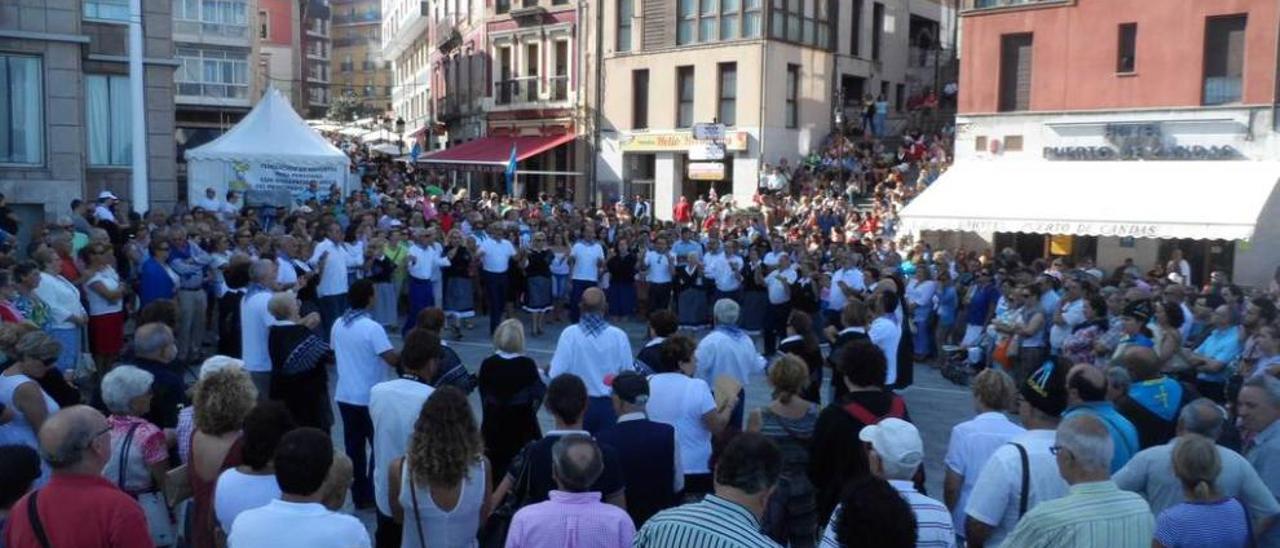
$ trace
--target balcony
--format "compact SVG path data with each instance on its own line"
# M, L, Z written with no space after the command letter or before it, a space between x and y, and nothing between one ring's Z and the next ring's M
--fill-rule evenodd
M568 90L569 80L567 75L562 75L558 76L554 76L550 78L550 85L552 93L551 99L554 101L564 101L568 100Z
M1203 85L1203 104L1207 106L1228 104L1240 102L1242 91L1242 77L1205 77Z
M435 29L435 44L438 50L442 53L447 53L459 45L461 41L461 37L458 31L455 20L452 16L446 16L437 23Z
M173 33L175 42L200 43L246 47L250 45L248 25L210 23L192 20L175 20Z
M1076 0L962 0L961 6L961 11L966 13L971 12L979 12L989 10L994 10L1047 7L1052 7L1075 4Z
M335 15L332 19L332 24L337 25L357 24L380 23L382 19L380 11L373 10L360 13L354 13L339 15Z
M550 101L567 101L569 96L569 79L567 75L549 77L545 96L541 85L540 76L531 76L519 77L494 83L494 106L501 106L518 105Z
M421 37L429 28L431 15L429 2L421 1L416 9L403 14L391 13L385 15L382 28L381 47L384 59L395 59L416 40Z

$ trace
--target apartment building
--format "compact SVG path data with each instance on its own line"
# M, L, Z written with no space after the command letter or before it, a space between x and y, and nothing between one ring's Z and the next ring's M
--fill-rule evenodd
M431 92L431 61L433 53L433 42L430 31L434 10L441 10L440 2L435 3L417 0L381 0L381 59L390 65L390 106L397 116L406 121L407 138L412 137L420 142L424 150L439 148L443 132L432 130L435 119L435 102Z
M0 191L20 221L19 244L27 242L33 227L69 212L70 199L92 196L105 189L129 200L132 146L146 146L150 206L165 207L176 201L173 136L175 62L170 24L172 0L144 0L142 13L147 143L132 143L130 80L128 70L128 2L119 0L18 0L0 3Z
M302 4L303 10L301 15L305 31L302 38L303 58L303 92L307 107L305 111L299 110L304 118L321 118L327 113L330 100L330 89L331 75L330 71L332 43L331 38L331 9L328 0L305 0Z
M306 99L301 82L302 42L300 7L297 0L259 0L258 12L255 20L259 43L257 66L259 80L281 91L299 112L307 112Z
M391 77L390 62L383 60L381 44L382 16L380 0L335 0L332 5L332 21L333 43L330 92L333 96L346 95L359 99L366 113L381 112L391 109Z

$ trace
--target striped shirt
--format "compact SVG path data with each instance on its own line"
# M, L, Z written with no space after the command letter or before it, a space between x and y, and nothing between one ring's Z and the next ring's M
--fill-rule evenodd
M1004 546L1057 548L1106 546L1112 548L1145 548L1151 546L1154 529L1154 518L1147 503L1137 494L1120 490L1112 480L1071 485L1067 496L1038 504L1024 516L1006 540Z
M646 522L634 538L634 548L779 548L778 544L759 531L760 525L755 515L741 505L714 495L708 495L700 502L688 504L660 512Z
M916 491L912 482L908 480L890 480L888 481L910 505L917 523L917 548L955 548L956 538L953 528L951 515L943 504ZM837 506L823 534L820 546L824 548L840 548L836 532L842 507Z

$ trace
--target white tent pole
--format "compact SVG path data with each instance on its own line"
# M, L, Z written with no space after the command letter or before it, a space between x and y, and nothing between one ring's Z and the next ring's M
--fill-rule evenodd
M131 101L131 132L132 140L130 200L134 211L143 214L150 208L149 197L147 159L148 154L145 113L142 14L141 0L130 0L129 35L128 41L129 65L129 78Z

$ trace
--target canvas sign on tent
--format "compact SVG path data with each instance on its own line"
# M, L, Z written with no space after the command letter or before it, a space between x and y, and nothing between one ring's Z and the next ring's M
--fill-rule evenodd
M331 144L298 115L281 92L273 88L268 90L254 108L237 124L216 140L186 152L188 164L188 204L198 204L210 187L223 199L229 189L244 192L246 205L266 204L284 207L300 205L307 198L310 182L316 182L322 200L335 183L346 194L350 177L348 156Z

